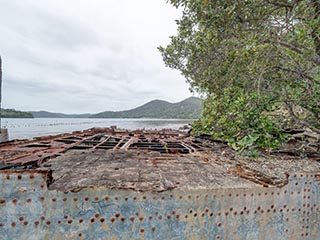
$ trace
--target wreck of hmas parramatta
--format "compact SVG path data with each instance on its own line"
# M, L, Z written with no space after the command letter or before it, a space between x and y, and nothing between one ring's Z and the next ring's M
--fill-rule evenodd
M142 130L130 131L114 128L107 128L39 138L32 140L18 140L0 144L0 239L7 239L169 239L282 239L320 239L320 165L317 161L277 155L271 160L248 160L239 158L226 146L207 138L192 137L176 130Z

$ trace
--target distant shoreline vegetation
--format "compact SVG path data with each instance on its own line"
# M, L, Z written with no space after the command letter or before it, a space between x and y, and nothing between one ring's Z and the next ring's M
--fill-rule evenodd
M1 117L4 118L33 118L33 115L32 114L28 112L20 111L13 109L1 109Z

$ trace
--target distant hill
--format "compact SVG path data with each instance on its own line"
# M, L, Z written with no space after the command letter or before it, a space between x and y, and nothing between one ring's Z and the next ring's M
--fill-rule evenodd
M56 113L45 111L32 111L30 112L34 118L163 118L161 119L168 118L193 119L199 117L201 113L202 107L202 99L194 97L191 97L177 103L171 103L166 101L160 100L154 100L147 103L139 107L130 110L122 111L107 111L95 114L72 114Z
M32 111L28 113L31 113L34 118L87 118L91 116L91 114L69 114L59 113L55 113L44 111Z
M160 100L154 100L147 103L139 107L130 110L122 111L107 111L91 115L90 118L177 118L184 119L182 118L189 119L197 118L200 116L202 108L202 100L198 98L194 97L190 97L181 102L175 103L171 103L166 101Z
M14 109L2 109L1 112L1 116L4 118L33 118L32 114L28 112L19 111Z

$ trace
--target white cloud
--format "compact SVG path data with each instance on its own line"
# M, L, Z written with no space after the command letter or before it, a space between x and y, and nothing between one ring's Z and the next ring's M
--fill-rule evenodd
M0 53L3 58L4 84L3 93L3 107L31 110L44 109L49 111L74 113L129 109L153 99L158 98L174 102L182 100L190 95L188 86L178 72L165 67L160 54L156 48L160 45L166 45L169 41L169 36L175 34L176 28L174 20L179 17L179 12L163 0L105 0L57 0L53 1L45 0L26 0L22 1L14 0L0 0L0 34Z

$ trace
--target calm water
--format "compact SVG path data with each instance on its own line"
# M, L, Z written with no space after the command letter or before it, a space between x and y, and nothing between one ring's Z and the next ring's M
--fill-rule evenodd
M75 118L45 118L23 119L10 119L2 119L2 127L8 128L10 140L15 139L30 139L34 137L59 134L71 132L79 130L83 130L88 129L94 127L108 127L116 125L119 128L132 129L158 129L169 128L176 129L194 121L189 119L185 120L181 119L89 119L81 118L83 119Z

